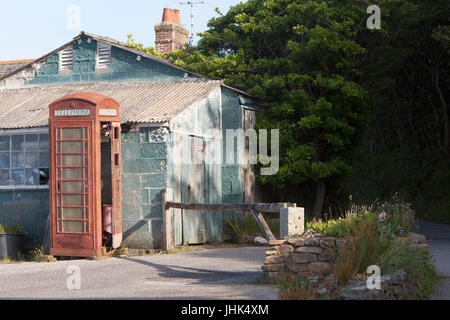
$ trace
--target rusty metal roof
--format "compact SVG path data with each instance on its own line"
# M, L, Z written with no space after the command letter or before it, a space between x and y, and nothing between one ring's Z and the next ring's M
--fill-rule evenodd
M48 126L48 105L61 97L78 92L91 92L110 97L118 101L120 105L120 115L122 123L155 123L168 121L191 105L204 98L213 90L222 85L222 81L197 79L169 82L143 82L111 83L83 84L71 84L71 85L0 90L0 129L14 129L40 127Z
M0 61L0 78L16 70L29 64L35 60L15 60L13 61Z

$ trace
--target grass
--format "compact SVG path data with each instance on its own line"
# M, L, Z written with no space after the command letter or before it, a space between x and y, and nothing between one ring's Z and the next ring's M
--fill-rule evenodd
M319 233L324 233L325 236L334 237L345 237L354 235L359 225L373 219L376 220L382 213L386 213L386 217L382 224L394 237L402 237L407 235L411 228L415 215L409 203L404 203L395 197L389 202L385 202L381 203L377 202L369 206L352 204L350 210L343 215L345 216L325 221L314 219L306 223L306 229L312 229Z
M358 275L366 272L368 266L376 264L382 255L389 247L392 240L390 234L383 231L379 222L375 219L367 217L355 224L355 228L351 236L347 238L348 244L337 254L335 265L335 270L337 281L340 286L347 284L350 279L352 279Z
M343 287L352 279L365 279L367 267L371 265L379 265L384 275L402 269L407 272L409 281L404 284L413 299L425 299L432 291L434 285L438 278L428 252L421 249L411 248L406 244L399 243L396 239L407 236L414 221L414 212L409 205L394 198L391 202L377 203L367 206L352 205L351 210L342 217L326 221L318 220L312 220L307 223L307 229L312 229L327 236L346 239L347 244L336 253L333 275L337 286ZM292 279L288 277L280 281L280 299L320 299L324 297L318 295L314 288L304 279ZM330 286L331 292L336 289ZM381 218L383 212L385 219Z
M379 261L380 267L383 273L390 273L396 270L403 269L408 273L411 294L410 299L425 299L432 293L434 285L437 281L438 277L428 252L423 250L402 245L396 245L389 248Z
M225 218L224 220L225 224L229 226L232 232L232 240L234 243L241 244L246 243L246 239L250 236L254 237L259 236L265 238L265 236L254 217L250 214L246 214L239 220L235 214L230 218ZM279 218L273 218L273 213L271 216L267 215L263 215L269 227L276 238L279 234L280 227Z
M288 277L282 278L279 282L280 289L278 294L280 300L317 300L320 296L317 292L316 287L312 285L307 277L303 276L304 277L293 277L295 278Z
M14 262L44 262L42 261L41 261L41 257L48 254L48 252L43 252L40 248L36 248L26 253L20 252L22 251L17 251L16 255L0 260L1 263ZM52 262L56 261L56 259L52 258L54 259L51 259Z

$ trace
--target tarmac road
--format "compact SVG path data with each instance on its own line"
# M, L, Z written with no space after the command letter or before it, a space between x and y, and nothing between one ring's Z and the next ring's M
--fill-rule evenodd
M441 278L434 288L434 292L430 299L437 300L450 300L450 225L427 222L419 222L419 232L425 235L430 248L430 252L434 260L436 270Z
M225 248L203 249L184 253L114 258L108 258L100 260L70 260L47 263L24 262L20 263L0 264L0 299L253 299L277 299L277 287L255 283L262 275L261 268L265 255L265 247L246 247L244 248ZM81 272L77 283L77 270ZM80 283L80 290L76 289Z

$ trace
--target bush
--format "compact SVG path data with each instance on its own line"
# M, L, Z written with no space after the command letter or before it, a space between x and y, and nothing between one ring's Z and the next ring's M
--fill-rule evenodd
M396 270L403 269L407 272L409 278L410 288L412 291L410 299L423 299L429 296L432 292L434 285L438 279L438 276L432 263L428 252L420 249L412 248L402 245L399 245L390 247L381 258L379 262L380 267L383 273L390 273Z
M25 234L24 230L20 227L17 225L4 225L0 224L0 234Z

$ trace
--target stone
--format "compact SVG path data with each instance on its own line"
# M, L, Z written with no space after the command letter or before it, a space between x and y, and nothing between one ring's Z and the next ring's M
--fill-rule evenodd
M408 243L413 244L425 244L427 243L426 238L424 235L416 233L410 232L408 235L407 239Z
M268 243L270 246L276 246L281 245L287 243L287 241L283 239L279 240L269 240Z
M294 248L290 245L280 245L278 248L278 250L281 254L293 252L294 250Z
M312 238L310 239L306 239L304 243L305 246L313 246L317 247L320 246L320 239L316 238Z
M320 246L323 248L334 248L336 245L336 239L331 237L325 237L320 239Z
M288 244L298 247L299 246L304 246L304 242L305 240L301 238L290 238L288 239L287 240Z
M254 243L258 245L267 245L268 243L269 242L265 239L261 237L255 237L254 239Z
M58 261L53 257L55 256L49 255L44 255L40 257L39 258L38 262L53 262Z
M311 238L315 237L319 235L316 231L312 229L309 229L305 231L302 235L302 237L307 238Z
M401 269L396 271L395 271L392 276L391 283L394 285L399 285L403 283L407 280L407 274L405 270Z
M277 250L273 250L269 249L265 251L266 256L275 255L279 252Z
M285 259L283 257L279 256L271 255L273 256L269 256L264 260L264 264L277 264L283 262Z
M263 274L265 278L272 279L276 279L280 278L281 274L280 272L264 272L264 274Z
M304 253L309 253L318 254L322 251L320 247L309 247L303 246L305 247L299 247L295 249L295 252Z
M332 253L330 252L324 252L326 253L322 253L318 255L318 260L321 261L330 262L334 260L334 257Z
M318 289L317 292L316 290L317 294L322 295L327 295L329 292L330 291L326 288L320 288L322 289Z
M313 272L318 273L322 275L330 273L332 271L331 264L327 262L323 262L319 261L317 262L313 262L309 265L311 272Z
M282 269L284 265L285 264L280 263L278 264L271 264L262 266L262 271L273 272L280 272Z
M286 265L287 269L295 273L300 273L302 274L307 273L311 270L309 270L309 266L310 265L306 264L291 263Z
M336 241L336 245L339 250L344 249L348 242L347 239L337 239Z
M315 254L307 253L293 253L292 256L292 261L296 262L297 263L307 263L317 261L317 257Z

